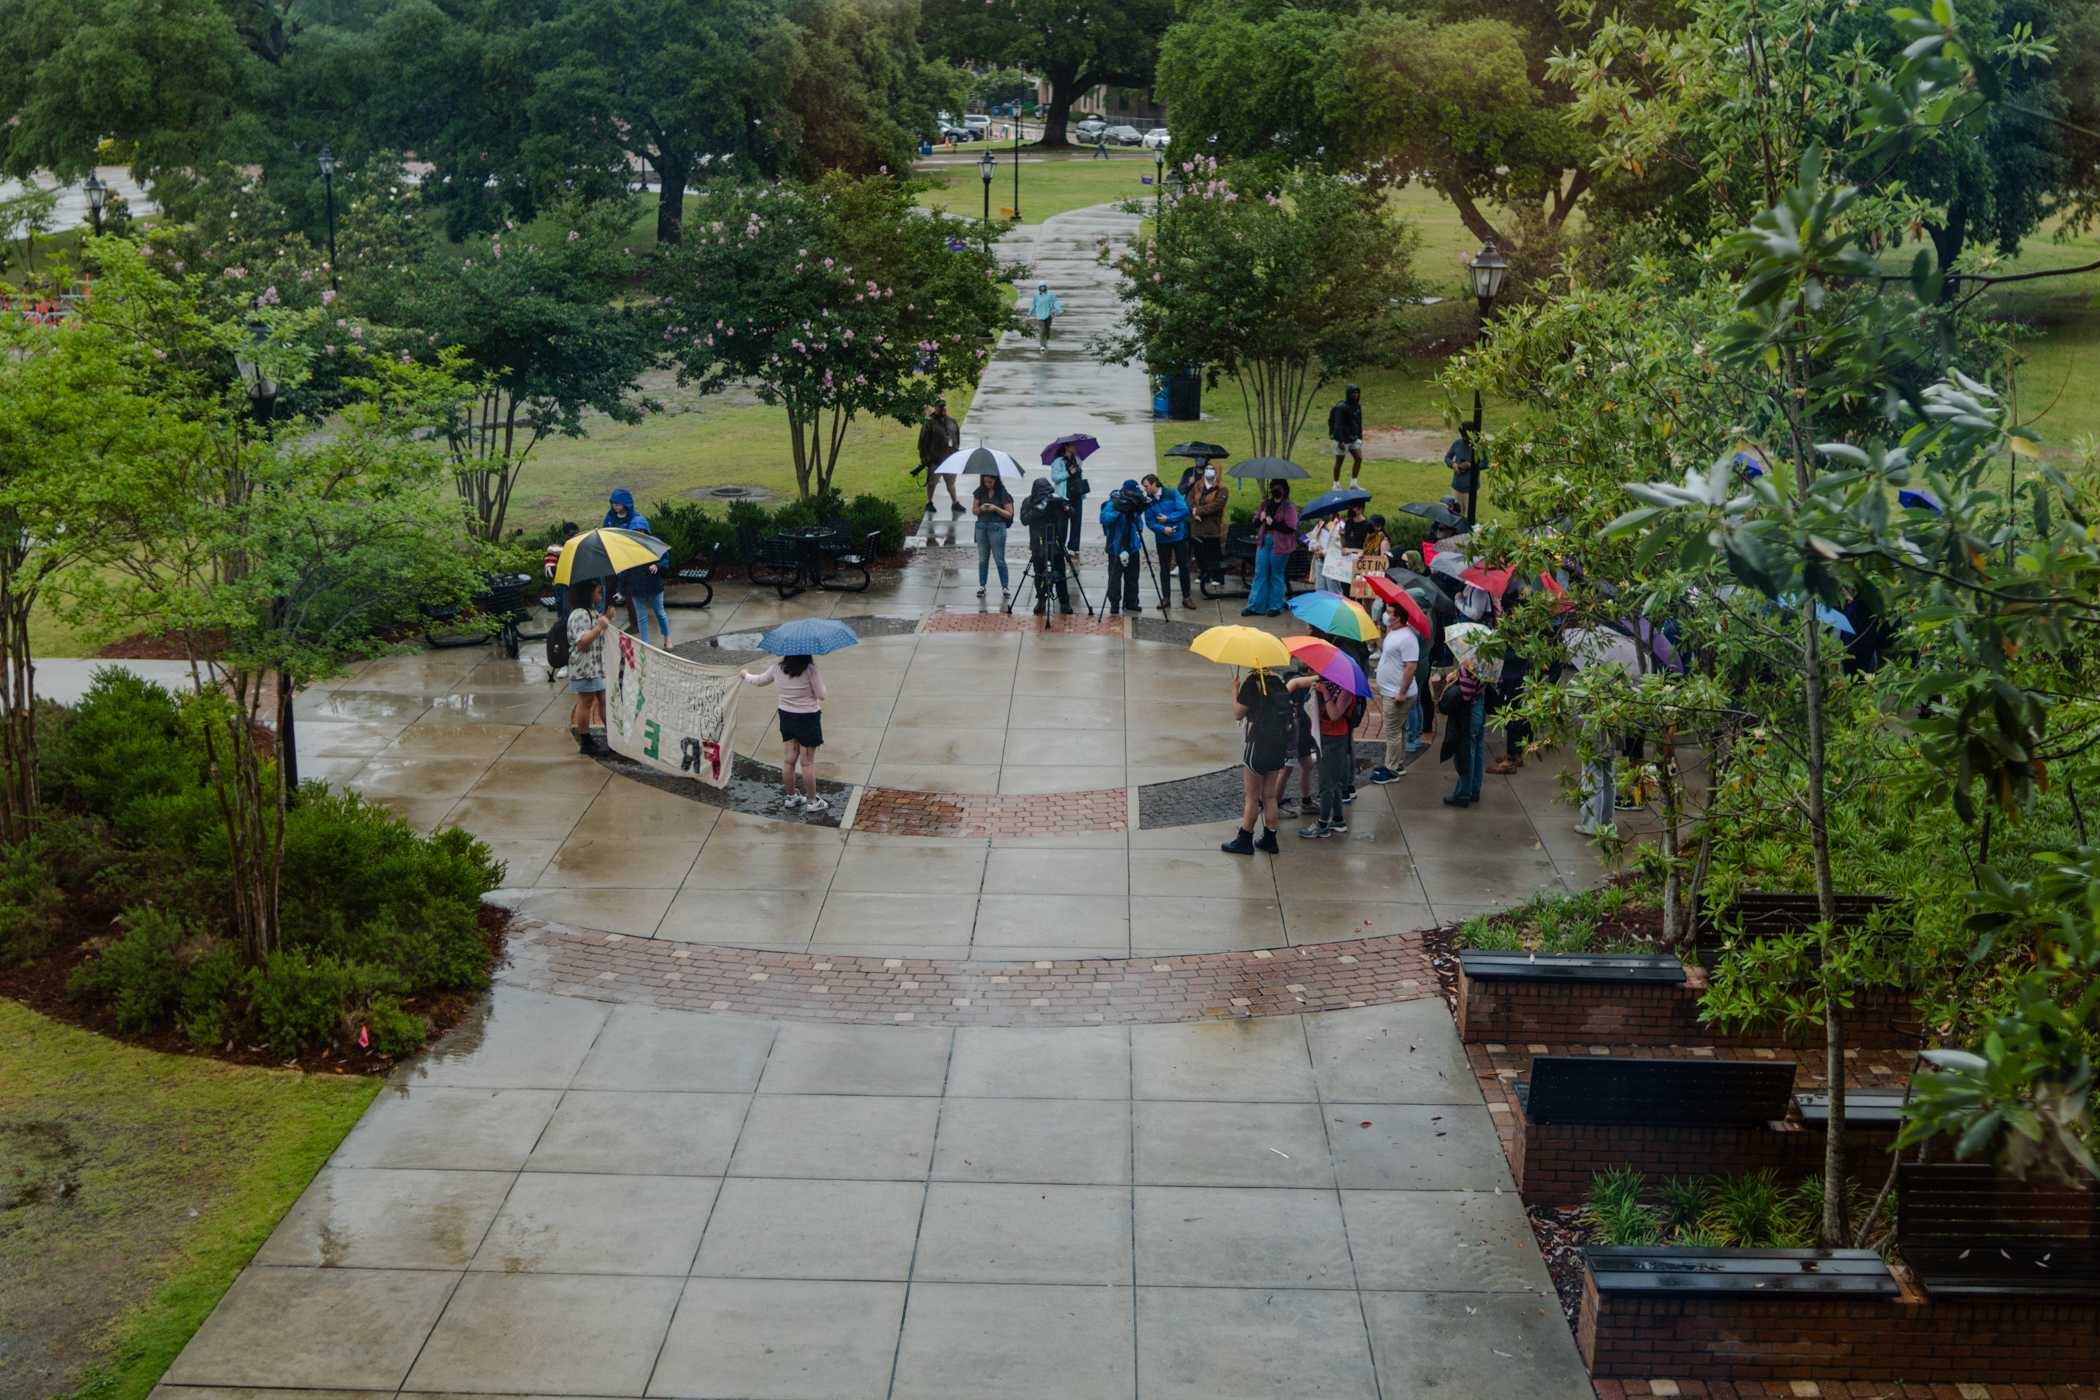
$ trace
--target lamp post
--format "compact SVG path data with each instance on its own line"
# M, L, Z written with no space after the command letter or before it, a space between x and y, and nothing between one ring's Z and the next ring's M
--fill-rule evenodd
M92 170L84 182L83 187L94 233L99 237L103 231L103 218L108 188Z
M981 226L985 252L989 254L989 202L991 185L995 177L997 164L995 156L988 149L980 155L979 170L983 186L983 210Z
M1022 145L1022 126L1018 114L1014 124L1013 167L1014 193L1013 198L1012 220L1017 223L1021 221L1020 196L1020 156Z
M289 800L295 797L299 783L293 698L285 671L280 667L277 673L277 744L279 761ZM235 364L257 421L264 426L266 441L274 438L274 407L279 394L279 387L258 359L236 352ZM250 344L259 346L267 339L267 329L260 320L249 322ZM274 620L281 624L285 605L281 597L273 604Z
M1483 338L1487 334L1488 316L1507 276L1508 263L1490 238L1473 256L1467 266L1473 293L1478 304ZM1483 426L1483 401L1477 384L1473 393L1473 412L1467 441L1472 450L1476 487L1466 495L1466 518L1470 526L1476 519L1478 489L1478 472L1484 468L1484 456L1478 442Z
M335 210L333 198L332 176L337 162L328 146L324 145L319 154L318 161L320 172L323 176L325 190L330 283L331 290L339 290L336 269Z
M1165 157L1163 148L1155 148L1155 170L1156 224L1163 220L1163 201L1165 190Z

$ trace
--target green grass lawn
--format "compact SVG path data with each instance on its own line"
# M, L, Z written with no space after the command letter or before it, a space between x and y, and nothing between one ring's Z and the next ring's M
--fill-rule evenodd
M1024 223L1038 223L1058 213L1129 199L1150 198L1156 187L1141 182L1156 173L1152 152L1112 148L1108 161L1090 159L1090 153L1048 154L1024 148L1020 172L1020 206ZM977 221L983 214L984 187L976 160L982 147L966 147L967 160L948 162L921 161L914 168L914 174L930 183L919 202L950 214ZM1012 149L995 145L990 149L1001 161L991 188L991 214L995 226L1009 217L1015 198Z
M0 1204L0 1313L9 1345L0 1351L0 1395L77 1395L82 1400L133 1400L146 1394L378 1091L377 1079L301 1075L139 1050L46 1019L12 1002L0 1001Z

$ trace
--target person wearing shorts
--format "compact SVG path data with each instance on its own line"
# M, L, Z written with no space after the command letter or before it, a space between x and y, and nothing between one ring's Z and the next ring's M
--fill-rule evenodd
M1234 715L1245 724L1242 760L1243 815L1236 837L1220 846L1225 853L1250 855L1259 850L1275 855L1279 850L1277 836L1281 822L1277 794L1296 735L1292 713L1292 694L1282 677L1256 669L1239 682L1234 692ZM1255 826L1265 821L1265 828L1258 842L1254 836Z
M821 706L828 694L813 658L807 655L783 656L763 673L741 673L744 682L758 686L777 685L778 721L785 751L782 772L784 810L816 814L829 810L829 803L817 795L814 766L817 749L822 746ZM801 771L803 793L796 792L798 765Z
M1352 383L1347 386L1345 397L1331 408L1328 420L1328 429L1334 454L1332 486L1339 488L1342 465L1345 455L1352 459L1350 487L1357 488L1363 464L1363 418L1360 386Z
M603 731L606 722L605 699L606 686L603 637L614 626L609 610L598 609L601 581L592 579L573 583L568 590L573 606L566 623L570 646L568 689L576 696L569 725L583 755L597 757L611 752L593 730Z

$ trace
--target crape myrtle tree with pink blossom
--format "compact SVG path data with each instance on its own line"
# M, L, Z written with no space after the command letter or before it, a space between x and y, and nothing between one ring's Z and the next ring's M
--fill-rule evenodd
M830 493L837 457L855 418L865 413L911 424L943 390L976 381L995 335L1012 322L1012 298L977 242L975 226L913 208L911 187L886 176L856 178L835 172L811 184L717 185L706 190L680 244L661 249L651 279L663 325L663 340L683 382L710 394L741 383L787 413L797 485L804 498Z
M1228 376L1242 389L1254 455L1287 457L1321 391L1361 365L1390 363L1401 347L1402 315L1418 290L1411 266L1418 235L1375 191L1321 171L1297 170L1279 179L1222 167L1211 157L1197 157L1179 165L1184 187L1169 185L1155 230L1126 251L1101 250L1119 271L1125 320L1092 347L1116 363L1141 362L1156 374L1202 365L1212 387ZM1154 213L1150 199L1125 206L1142 216Z

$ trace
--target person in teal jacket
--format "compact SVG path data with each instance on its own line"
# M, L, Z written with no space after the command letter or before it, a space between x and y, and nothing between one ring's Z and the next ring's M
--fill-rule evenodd
M1153 531L1157 548L1163 608L1171 606L1175 569L1178 564L1184 608L1194 609L1191 577L1193 550L1191 534L1191 511L1178 491L1165 485L1157 474L1148 474L1142 480L1142 489L1151 502L1144 514L1145 524Z
M1053 318L1064 311L1061 303L1046 281L1039 281L1030 308L1030 316L1038 322L1040 348L1047 349Z

